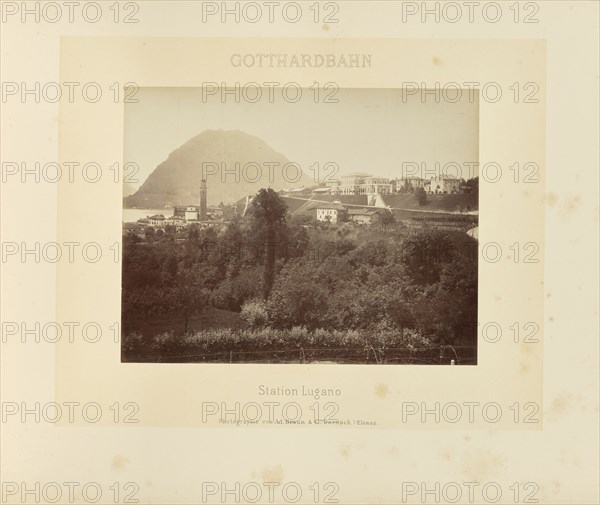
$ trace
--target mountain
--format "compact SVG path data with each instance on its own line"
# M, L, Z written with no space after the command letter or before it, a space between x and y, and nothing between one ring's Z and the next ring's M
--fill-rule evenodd
M162 208L177 205L198 205L203 163L216 163L218 167L216 174L207 175L207 200L209 205L216 205L221 202L232 203L248 195L254 194L261 188L270 187L275 190L312 185L315 183L303 171L298 182L291 182L288 178L299 177L295 168L290 168L286 179L283 167L290 162L281 154L275 151L259 138L240 131L206 130L188 141L171 153L150 175L135 194L124 197L124 208ZM266 163L273 166L271 171Z
M134 184L130 183L124 183L123 186L123 194L125 197L129 196L133 194L137 191L137 187Z

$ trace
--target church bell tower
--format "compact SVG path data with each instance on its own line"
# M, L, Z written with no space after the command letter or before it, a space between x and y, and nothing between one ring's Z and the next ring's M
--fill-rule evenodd
M207 221L207 186L206 179L202 179L200 187L200 200L198 220L202 221Z

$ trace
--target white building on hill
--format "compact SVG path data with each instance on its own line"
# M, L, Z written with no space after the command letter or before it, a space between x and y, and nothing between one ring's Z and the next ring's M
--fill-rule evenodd
M316 208L316 217L317 221L325 222L336 223L343 220L346 212L346 208L338 202L330 203L325 202L323 203L319 203Z
M388 194L392 192L392 184L388 178L372 176L371 174L356 172L351 174L340 176L339 181L329 184L330 188L331 194L344 195L359 195Z
M425 188L428 193L437 194L443 194L460 193L460 179L452 176L446 175L441 175L439 176L433 177L430 179L428 187Z

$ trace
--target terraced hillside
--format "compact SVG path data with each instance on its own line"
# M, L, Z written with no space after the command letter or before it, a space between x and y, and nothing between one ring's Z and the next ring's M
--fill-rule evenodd
M448 212L467 211L474 211L478 210L478 195L469 193L453 194L428 194L426 203L422 205L419 204L413 193L406 194L383 195L384 202L393 209L411 209L423 211L444 211Z

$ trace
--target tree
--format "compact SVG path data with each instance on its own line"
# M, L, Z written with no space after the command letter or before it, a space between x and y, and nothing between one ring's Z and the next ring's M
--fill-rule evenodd
M219 237L219 246L220 258L225 277L229 279L235 277L240 273L242 264L245 259L245 248L244 235L241 226L239 216L234 216Z
M161 313L164 307L163 293L160 288L148 287L140 289L131 289L127 291L123 291L122 300L122 313L125 318L143 318L147 319Z
M466 187L468 192L473 194L478 195L479 189L479 177L475 177L466 181L465 186Z
M285 204L274 190L270 188L266 189L262 188L258 193L256 197L253 201L250 213L252 219L255 235L259 241L262 241L265 256L263 282L263 295L266 300L269 296L275 279L275 265L277 257L277 248L278 242L285 244L287 232L286 223L287 206Z
M418 203L421 206L425 205L427 201L427 195L425 191L422 187L419 187L415 189L414 193Z
M178 269L178 261L177 256L175 251L168 251L165 256L161 264L161 286L171 286L176 278Z
M150 226L147 226L144 231L145 238L147 242L151 242L155 238L156 232L154 228Z
M391 210L385 210L385 211L378 213L376 219L378 224L385 230L387 230L389 226L393 225L396 221L396 220Z
M318 273L314 265L307 262L293 260L287 263L278 277L270 297L267 302L267 309L269 320L274 327L289 328L296 326L306 326L311 329L323 325L323 318L327 311L327 291L319 284Z
M192 268L187 268L178 273L175 287L170 290L169 295L169 300L171 308L181 314L184 322L184 333L187 333L190 320L196 314L205 309L208 304L209 296L210 292L205 283L200 270Z

